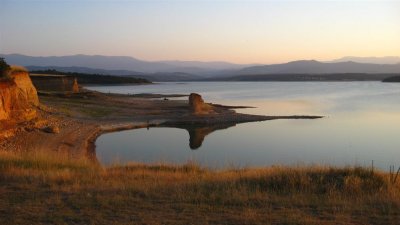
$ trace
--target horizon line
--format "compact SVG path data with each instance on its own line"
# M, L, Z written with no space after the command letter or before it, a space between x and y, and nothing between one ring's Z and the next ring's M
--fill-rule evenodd
M74 54L58 55L30 55L22 53L0 53L0 55L17 55L31 57L44 57L42 58L51 57L59 57L82 56L90 56L113 57L125 57L130 58L141 61L148 62L156 63L169 62L188 62L211 63L227 63L237 65L266 65L283 64L292 62L303 61L315 61L325 63L331 63L338 60L342 60L346 58L358 58L365 59L372 58L376 59L391 58L400 58L400 56L391 55L383 56L357 56L349 55L327 60L322 60L313 58L307 59L295 59L273 63L262 63L258 62L246 63L238 63L230 61L218 60L200 60L192 59L188 60L176 59L166 59L150 60L139 58L134 56L126 55L112 55L92 54L78 53ZM356 61L349 60L348 62L354 62Z

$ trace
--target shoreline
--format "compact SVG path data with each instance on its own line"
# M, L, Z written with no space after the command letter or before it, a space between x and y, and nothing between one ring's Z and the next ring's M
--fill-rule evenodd
M117 132L121 131L138 129L150 127L156 127L160 124L152 123L147 123L140 122L136 123L129 124L112 125L103 127L101 126L92 132L92 134L88 135L87 139L86 140L86 154L90 157L92 157L96 155L96 146L95 142L101 135L109 133Z
M69 95L57 93L39 94L41 105L38 110L39 114L37 119L21 127L15 136L4 140L0 141L0 148L13 151L50 151L65 152L74 156L84 156L95 159L96 151L95 142L99 136L106 133L150 127L214 126L280 119L315 119L322 118L322 116L263 116L237 113L232 109L246 106L227 106L211 104L214 113L202 115L195 115L190 112L188 101L184 100L160 100L172 95L148 94L139 96L118 94L108 94L86 90L81 93ZM60 131L56 133L44 132L46 127L56 127Z
M95 142L100 136L104 134L122 131L132 130L145 128L156 127L179 128L185 129L185 126L206 125L212 126L219 125L227 125L233 122L222 122L218 123L206 121L201 121L203 120L197 121L192 120L190 121L175 121L171 120L171 121L166 120L162 122L155 122L151 121L147 122L138 122L122 124L114 124L102 126L102 125L92 132L92 134L89 134L86 141L86 151L89 156L95 155L96 147ZM258 122L281 119L318 119L323 117L317 116L260 116L265 118L264 120L260 120L248 121L245 122L241 121L237 121L237 123Z

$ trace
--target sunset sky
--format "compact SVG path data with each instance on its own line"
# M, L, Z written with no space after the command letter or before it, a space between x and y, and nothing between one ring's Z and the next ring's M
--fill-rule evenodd
M117 55L130 56L145 60L177 60L228 61L238 63L276 63L302 59L328 60L345 56L400 56L400 1L363 1L359 0L335 1L326 0L316 1L274 1L184 0L101 1L93 0L46 1L42 0L0 0L0 53L18 53L37 56L83 54Z

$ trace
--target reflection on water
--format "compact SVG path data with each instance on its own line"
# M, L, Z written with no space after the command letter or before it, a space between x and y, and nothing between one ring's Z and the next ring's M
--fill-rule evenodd
M187 130L189 134L189 145L190 149L195 150L201 147L205 137L211 133L215 131L228 128L237 125L234 123L231 123L227 124L220 124L209 126L176 126L176 128L181 128Z
M149 90L158 86L153 92L168 93L184 93L183 88L192 89L204 95L206 100L229 105L241 105L256 106L256 109L238 109L239 112L269 115L278 115L309 114L327 116L317 120L281 120L229 125L225 127L197 127L157 128L126 131L102 135L97 142L97 155L100 161L106 164L129 161L183 163L193 160L205 166L218 167L229 165L242 166L260 166L281 164L286 165L306 164L355 165L370 165L372 160L380 168L387 169L389 164L400 165L400 97L400 85L375 82L341 82L331 83L311 82L281 83L277 82L265 83L221 83L213 83L163 84L151 86ZM140 87L140 92L145 92L146 87Z
M247 106L254 106L254 108L250 108L238 109L235 111L251 114L270 115L274 116L293 115L323 115L324 110L331 106L328 104L322 104L318 102L300 99L293 100L252 100L246 101Z

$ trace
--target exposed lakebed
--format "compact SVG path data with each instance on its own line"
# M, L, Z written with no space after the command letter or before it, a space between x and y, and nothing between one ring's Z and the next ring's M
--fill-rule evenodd
M386 170L390 164L400 164L400 85L376 82L200 82L174 83L173 82L139 86L120 86L90 87L90 89L104 92L137 94L142 93L177 94L187 94L194 92L201 94L205 101L220 104L253 106L257 108L239 109L235 111L251 114L268 115L322 115L326 118L314 120L279 120L247 123L222 127L191 127L183 129L173 128L156 128L122 131L101 135L96 142L96 156L103 164L122 163L132 161L149 163L162 162L179 164L194 161L207 167L288 165L307 164L336 165L370 165L373 159L376 166Z

